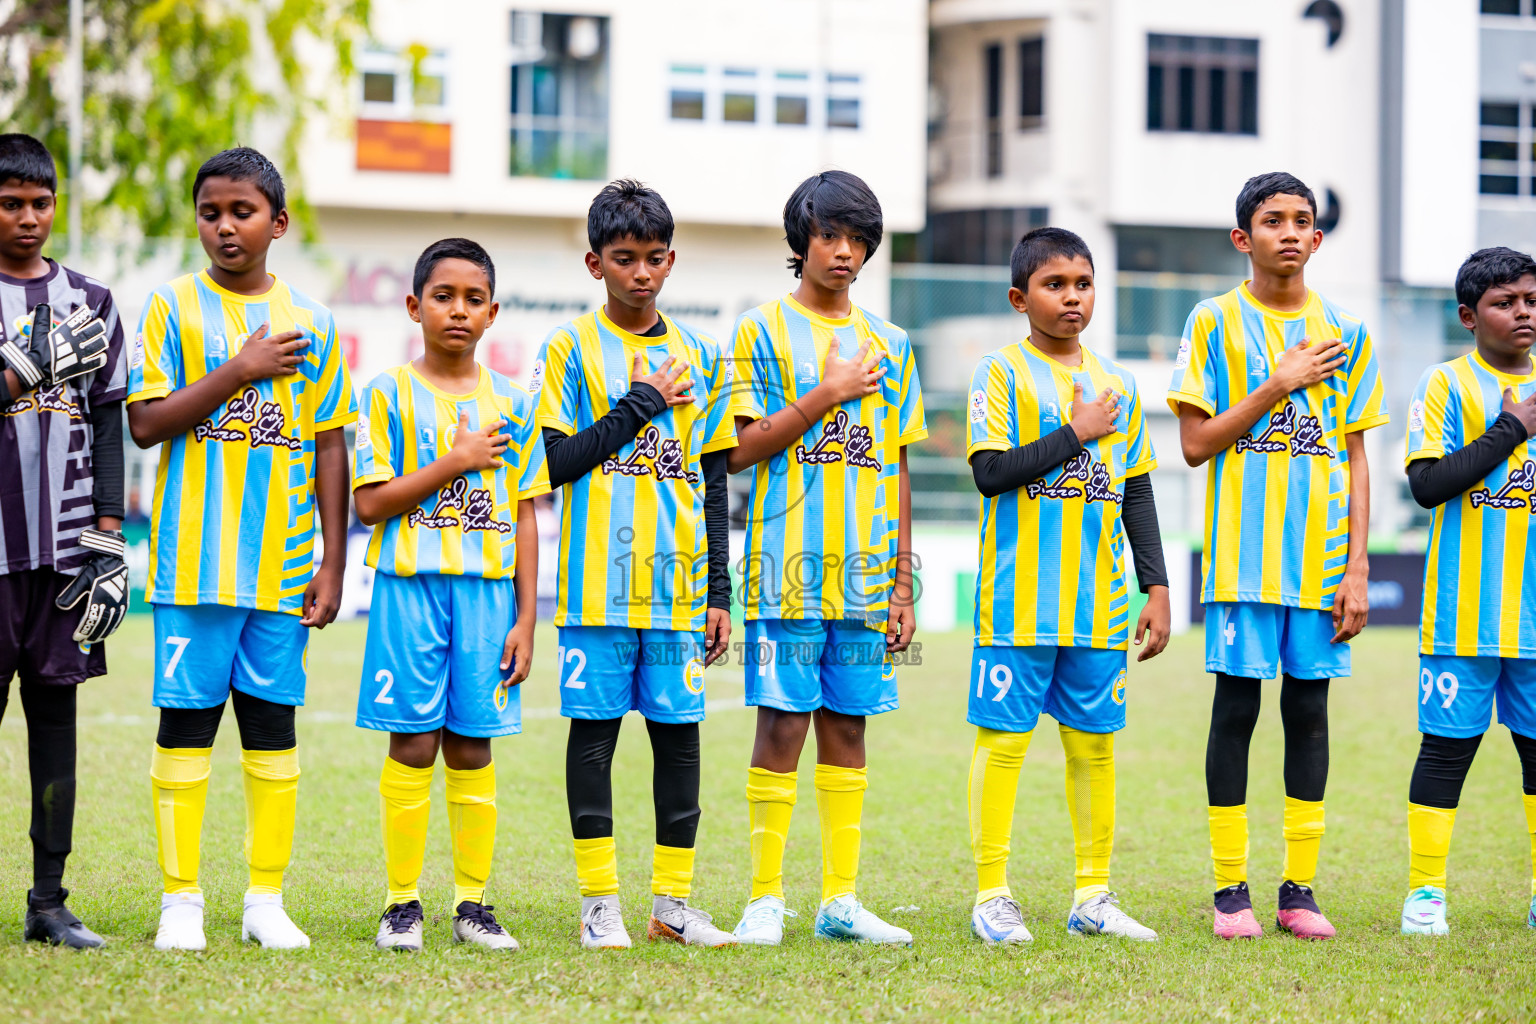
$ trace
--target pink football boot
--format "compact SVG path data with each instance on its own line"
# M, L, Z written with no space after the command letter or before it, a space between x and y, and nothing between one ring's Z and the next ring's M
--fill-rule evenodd
M1224 939L1254 939L1262 936L1262 929L1253 912L1248 888L1245 882L1216 891L1213 930L1216 937Z
M1287 880L1280 886L1277 915L1277 926L1299 938L1310 940L1321 940L1333 938L1336 934L1336 930L1321 912L1311 889Z

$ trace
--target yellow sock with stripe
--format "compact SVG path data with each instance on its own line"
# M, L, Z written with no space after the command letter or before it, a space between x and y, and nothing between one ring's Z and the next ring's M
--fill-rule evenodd
M162 871L165 892L175 894L199 894L200 836L211 769L211 748L164 748L157 745L153 753L151 771L159 865Z
M386 757L380 778L381 822L388 885L386 906L420 899L418 885L423 866L430 806L430 791L434 767L413 768Z
M493 762L481 768L458 770L445 767L445 788L452 848L452 858L455 886L454 909L465 900L483 904L494 849L497 822L495 766Z
M1063 725L1059 729L1066 757L1065 786L1073 830L1076 861L1074 903L1078 904L1109 890L1109 871L1115 827L1116 789L1113 733L1092 733L1076 730Z
M1249 840L1246 804L1226 806L1208 806L1208 816L1215 880L1218 888L1224 888L1246 881Z
M867 788L867 769L817 764L815 770L816 796L821 825L821 837L823 860L823 904L839 896L854 895L859 863L863 796Z
M793 810L797 797L797 772L777 773L753 766L749 771L746 792L749 814L752 879L751 900L768 894L783 899L782 877L784 853Z
M615 839L611 836L589 839L573 839L573 848L577 871L580 894L584 897L592 897L617 894L619 888Z
M652 893L685 900L690 896L696 849L664 846L657 843L653 851Z
M1448 857L1456 814L1456 808L1440 808L1409 803L1407 816L1410 848L1410 862L1409 883L1411 890L1423 886L1446 887Z
M1523 794L1523 800L1531 847L1532 870L1533 874L1532 883L1532 894L1536 897L1536 794Z
M1316 876L1321 841L1325 831L1324 801L1304 801L1287 796L1284 803L1283 834L1285 849L1283 868L1283 879L1310 888Z
M977 905L999 896L1011 895L1006 878L1012 827L1019 777L1033 732L1003 732L978 726L968 786L968 799L971 845L977 869L978 883Z
M246 810L245 852L249 871L249 895L280 894L285 870L290 861L295 832L297 783L300 775L297 747L279 751L242 750L241 763L243 772Z

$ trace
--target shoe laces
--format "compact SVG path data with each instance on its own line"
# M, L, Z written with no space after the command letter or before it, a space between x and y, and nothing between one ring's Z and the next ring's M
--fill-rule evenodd
M608 934L623 929L622 917L617 900L602 900L593 905L585 919L587 926L593 931L599 934Z
M388 923L391 933L398 934L408 932L413 925L424 921L424 914L420 902L413 900L403 904L393 904L385 911L384 918Z
M1008 896L999 896L983 905L982 914L990 924L1010 929L1023 925L1022 909L1019 903Z
M504 934L504 930L497 921L492 913L494 906L484 905L470 901L463 901L458 908L458 918L478 927L487 933L495 935Z
M744 917L742 924L745 928L752 929L774 923L775 919L781 916L793 918L798 916L796 912L783 906L776 907L764 900L754 902Z
M1107 892L1088 900L1085 908L1092 908L1097 914L1102 925L1112 921L1118 923L1131 921L1129 915L1125 913L1118 903L1118 896L1112 892Z

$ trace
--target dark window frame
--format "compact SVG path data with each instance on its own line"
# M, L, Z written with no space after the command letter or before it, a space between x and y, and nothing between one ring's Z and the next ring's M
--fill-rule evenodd
M1147 131L1256 136L1259 132L1258 100L1260 44L1258 39L1172 35L1152 33L1147 36Z

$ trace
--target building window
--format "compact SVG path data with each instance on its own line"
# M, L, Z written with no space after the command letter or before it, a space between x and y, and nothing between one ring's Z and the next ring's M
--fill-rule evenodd
M1529 13L1530 0L1481 0L1481 13L1499 15L1513 15L1517 16L1523 13ZM1522 6L1528 9L1522 12Z
M1020 40L1018 49L1020 65L1020 100L1019 104L1020 126L1024 128L1036 127L1041 123L1044 113L1044 41L1042 37Z
M670 117L675 120L703 120L705 115L705 70L703 66L689 65L672 65L671 70L670 107Z
M984 51L984 67L985 81L984 86L985 120L986 173L988 177L1000 177L1003 171L1001 122L1002 106L1002 48L1000 44L988 44Z
M1147 130L1254 135L1258 134L1258 40L1152 34L1148 36Z
M1485 195L1536 195L1536 185L1532 179L1536 166L1533 162L1532 146L1536 140L1529 126L1536 123L1536 106L1514 102L1483 102L1480 106L1479 169L1479 192ZM1522 119L1522 105L1526 114Z
M728 122L755 123L757 107L757 72L753 69L725 68L724 73L725 90L723 94L722 113L723 120Z
M858 129L860 118L860 99L858 95L860 76L846 73L827 73L826 123L828 128Z
M517 176L587 179L607 178L608 104L608 19L604 17L512 11L511 118L510 174Z
M372 47L359 56L359 65L362 99L355 135L355 165L358 170L448 174L451 170L451 125L446 122L446 61L443 53L412 47L402 52Z
M809 75L805 72L781 71L776 72L775 123L783 125L806 125L809 121Z

